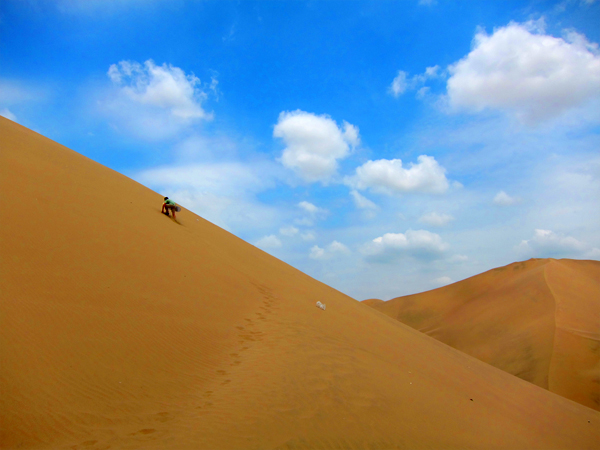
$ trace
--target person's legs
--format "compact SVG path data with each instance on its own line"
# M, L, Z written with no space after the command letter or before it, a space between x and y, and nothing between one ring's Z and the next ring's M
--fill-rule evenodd
M173 215L173 218L176 219L176 215L175 213L176 211L176 207L172 205L171 206L171 211Z

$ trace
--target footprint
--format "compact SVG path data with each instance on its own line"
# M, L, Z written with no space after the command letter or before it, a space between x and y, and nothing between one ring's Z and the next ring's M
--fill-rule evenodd
M237 326L236 328L239 330L244 330L244 327L242 326Z
M232 380L228 379L226 380L222 383L221 384L221 385L225 385L231 382L231 381Z
M156 429L142 429L137 432L129 434L132 436L140 434L145 434L143 435L150 434L156 432Z
M225 375L227 372L223 370L219 370L216 372L220 375Z
M156 430L154 429L142 429L141 431L140 429L138 433L145 434L150 434L156 432Z

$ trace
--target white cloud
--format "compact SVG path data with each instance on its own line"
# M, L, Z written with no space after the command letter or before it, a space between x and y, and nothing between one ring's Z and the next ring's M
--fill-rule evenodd
M517 247L517 251L521 254L526 256L543 257L555 257L580 255L587 249L585 244L570 236L566 236L562 234L558 234L550 230L536 229L532 238L528 240L523 240Z
M312 231L308 231L301 234L301 238L305 241L312 241L316 239L316 234Z
M389 92L395 97L398 97L408 90L416 89L424 84L427 80L441 76L439 72L440 67L436 65L431 67L427 67L424 73L409 78L407 72L400 70L397 75L393 80L389 88ZM423 98L427 93L429 89L428 87L421 87L417 93L417 98Z
M303 202L298 203L298 206L307 212L311 214L316 214L319 210L320 208L311 203L306 201L301 201Z
M199 120L211 120L213 116L203 109L202 104L208 95L202 90L199 79L193 74L186 75L182 69L165 63L158 67L151 59L142 64L125 60L110 66L107 74L116 90L114 95L99 103L105 112L118 120L113 124L117 128L123 126L138 136L148 139L159 139L172 136Z
M307 215L301 218L295 219L295 224L303 226L313 226L316 220L322 220L328 215L329 211L323 208L318 207L311 203L306 201L302 201L297 204L298 207L304 211Z
M324 249L316 245L311 248L309 256L312 259L323 260L332 258L336 256L343 255L347 255L351 253L347 246L339 242L334 240Z
M323 259L325 255L325 250L317 245L316 245L312 247L310 251L309 256L311 259Z
M443 276L432 280L433 284L437 285L438 286L443 286L452 283L452 279L450 277L446 276Z
M279 116L278 121L274 128L273 136L282 139L286 146L281 156L280 161L284 166L295 171L303 180L310 182L320 181L326 183L337 173L338 161L348 156L351 149L360 143L359 132L358 128L344 121L342 130L329 116L324 115L318 116L314 114L297 110L290 112L282 112Z
M0 110L0 116L2 116L12 121L17 122L17 118L16 117L8 108L3 108L5 109Z
M396 98L405 92L408 86L407 79L407 73L404 71L399 71L397 76L394 78L390 87L390 91Z
M339 242L334 240L328 247L328 251L332 253L342 253L346 254L350 253L350 250L343 244Z
M469 258L465 255L456 254L454 255L448 259L448 261L453 263L455 262L457 263L467 261Z
M281 227L279 231L281 235L288 237L292 237L299 233L299 229L293 226L289 226L287 227Z
M298 206L303 210L308 213L312 216L321 218L325 217L328 213L326 209L318 207L315 205L311 203L306 201L298 202Z
M425 73L426 77L430 78L438 76L438 72L440 68L438 65L434 65L436 66L428 67L426 68Z
M377 210L378 208L376 204L370 200L365 197L355 190L351 190L350 193L353 199L355 206L360 209Z
M586 252L587 253L583 256L587 259L589 259L600 260L600 248L592 248L590 251Z
M294 223L301 226L313 226L315 221L312 218L308 217L304 217L302 218L298 218L294 220Z
M274 235L269 235L263 237L257 241L255 245L260 248L265 249L280 248L282 245L281 241Z
M422 99L426 97L429 93L430 92L430 88L428 86L424 86L418 90L416 96L418 99Z
M435 212L431 212L421 216L418 220L419 222L428 224L428 225L440 227L447 225L450 221L454 220L454 217L448 214L439 214Z
M479 111L489 108L511 111L521 120L528 123L535 123L548 118L555 117L568 110L583 104L590 98L600 96L600 57L597 44L588 42L584 36L573 31L566 32L563 39L543 34L543 21L520 24L512 22L508 25L498 29L490 36L481 30L476 33L471 51L466 57L449 67L451 75L447 83L447 88L450 105L458 109L462 108L473 111Z
M346 177L346 183L357 189L363 190L369 188L376 192L380 192L389 194L414 192L440 194L447 191L449 184L445 174L446 170L432 157L420 155L417 164L410 163L409 168L404 168L401 159L369 161L356 169L356 174L352 177Z
M362 252L368 259L379 262L391 262L401 257L406 255L426 260L439 259L445 251L449 248L448 244L443 242L442 238L437 234L424 230L407 230L407 233L387 233L380 237L378 237L363 246Z
M520 202L520 198L516 197L512 197L507 194L503 191L499 191L496 195L493 200L493 203L500 206L509 206Z
M147 60L143 66L136 62L122 61L109 67L108 75L115 85L119 86L125 95L135 102L145 105L167 109L173 116L183 119L207 119L212 117L201 108L201 101L207 96L197 88L200 83L199 79L192 74L187 76L181 69L165 63L161 66L157 66L152 60Z

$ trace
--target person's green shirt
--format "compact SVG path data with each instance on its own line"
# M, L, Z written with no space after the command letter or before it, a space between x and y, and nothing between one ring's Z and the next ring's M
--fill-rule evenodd
M164 201L165 204L170 205L176 206L176 203L173 201L169 199L168 199Z

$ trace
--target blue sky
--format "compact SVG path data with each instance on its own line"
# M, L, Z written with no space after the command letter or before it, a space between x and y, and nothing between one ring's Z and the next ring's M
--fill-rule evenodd
M585 0L547 1L251 1L117 0L5 0L0 3L0 113L150 187L236 235L356 299L388 298L429 290L517 260L539 257L600 259L600 1Z

